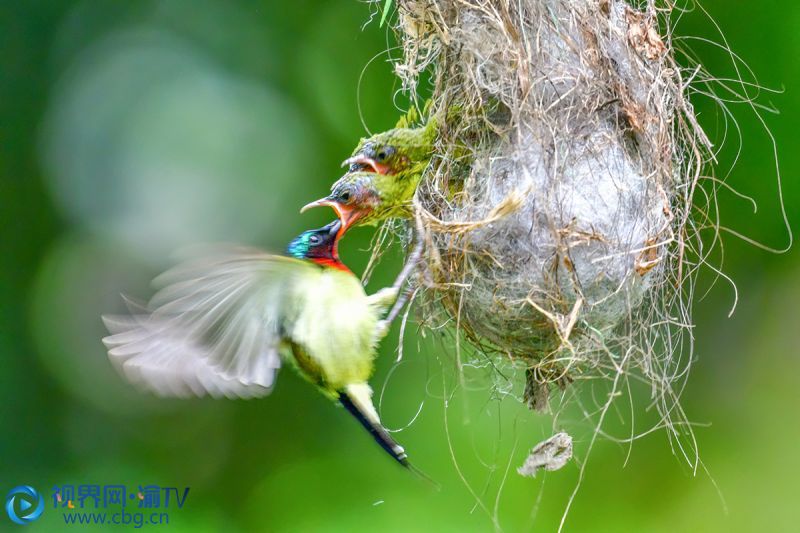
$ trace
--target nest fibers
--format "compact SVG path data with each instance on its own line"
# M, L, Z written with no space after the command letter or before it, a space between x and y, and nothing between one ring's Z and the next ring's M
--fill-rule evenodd
M664 414L676 407L675 380L684 375L690 358L680 358L681 331L691 323L682 296L691 290L691 269L682 266L694 235L689 214L700 169L709 158L710 147L685 96L687 71L674 61L669 38L669 8L650 2L631 3L609 0L400 0L398 30L404 53L395 70L413 94L419 73L430 71L434 86L430 112L444 118L435 157L415 198L416 220L428 243L421 282L434 305L426 308L427 320L442 318L437 309L483 352L502 353L527 369L526 401L535 409L546 408L550 382L563 386L573 379L600 375L615 379L636 371L653 385L653 397Z

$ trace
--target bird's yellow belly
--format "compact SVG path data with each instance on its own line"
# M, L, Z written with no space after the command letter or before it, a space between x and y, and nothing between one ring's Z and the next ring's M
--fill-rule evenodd
M322 388L332 392L337 392L349 384L366 382L372 374L374 353L373 338L378 319L366 301L366 296L357 279L336 271L324 271L314 285L309 285L299 297L307 302L299 307L304 311L296 318L290 337L295 346L293 351L294 363L307 378Z

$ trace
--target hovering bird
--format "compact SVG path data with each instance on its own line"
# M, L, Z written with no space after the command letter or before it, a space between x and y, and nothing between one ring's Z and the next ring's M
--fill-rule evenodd
M353 225L374 225L388 218L407 218L411 216L411 202L422 176L432 157L436 135L436 120L432 116L423 127L413 128L407 127L416 115L412 112L409 116L403 117L395 128L361 140L353 155L342 163L348 166L347 172L332 186L331 194L303 207L301 212L316 206L329 206L334 209L342 222L341 234L345 232Z
M384 332L379 325L379 317L397 297L397 290L387 288L367 297L359 280L339 259L337 247L341 224L338 220L322 228L306 231L288 245L288 258L246 249L225 249L174 268L154 280L161 287L146 307L130 316L102 318L111 334L103 339L110 358L129 381L161 396L259 397L269 394L282 361L288 362L327 397L342 404L398 463L411 469L406 454L383 427L371 400L372 390L367 382L373 372L377 344Z

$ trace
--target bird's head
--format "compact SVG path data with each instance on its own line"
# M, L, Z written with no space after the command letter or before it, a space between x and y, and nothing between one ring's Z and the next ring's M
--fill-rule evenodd
M313 207L326 205L333 208L342 221L342 234L353 224L373 224L386 218L397 216L408 216L408 209L421 178L431 159L436 132L435 120L431 118L424 126L416 128L405 127L405 122L401 121L402 126L362 139L352 156L343 163L349 169L332 187L330 195L304 206L301 212Z
M329 195L316 201L309 203L301 209L301 213L313 207L328 206L334 209L341 222L341 228L340 233L344 234L350 226L356 223L369 225L374 217L375 211L382 203L380 193L375 182L375 174L367 172L355 172L346 174L333 185Z
M295 259L309 260L321 265L347 270L346 266L340 261L338 254L338 241L342 224L340 220L336 220L323 227L306 231L291 241L287 247L287 254Z
M433 152L433 145L436 135L436 120L432 118L423 126L415 128L406 127L406 120L401 120L400 125L387 131L376 134L368 138L362 138L350 158L346 159L342 164L348 168L347 173L358 172L370 172L381 175L394 175L401 179L414 174L421 174L429 162Z

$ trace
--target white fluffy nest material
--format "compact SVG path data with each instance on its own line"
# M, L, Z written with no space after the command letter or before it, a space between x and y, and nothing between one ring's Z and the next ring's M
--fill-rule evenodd
M416 216L428 239L424 276L419 276L428 297L427 320L451 321L482 351L504 354L528 369L527 401L535 408L546 407L548 383L563 385L580 376L613 375L638 367L653 385L655 394L669 397L671 377L680 375L670 323L690 324L682 294L686 289L685 250L693 235L690 214L693 190L711 149L685 97L687 71L674 62L669 35L669 8L651 3L636 5L619 0L398 0L398 33L405 53L395 70L413 94L421 72L429 71L433 81L432 113L445 118L434 159L415 199Z

